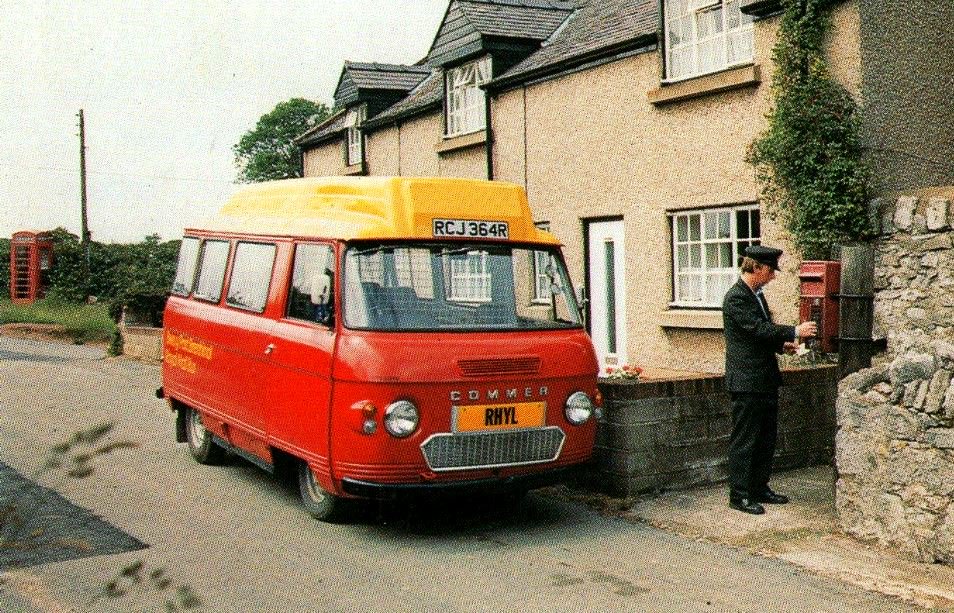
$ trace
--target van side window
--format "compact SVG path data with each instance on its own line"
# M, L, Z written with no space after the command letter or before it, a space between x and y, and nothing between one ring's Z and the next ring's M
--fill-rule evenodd
M265 308L273 269L276 248L274 244L241 242L237 243L226 302L228 305L261 313Z
M334 267L333 251L330 245L312 244L296 244L294 259L293 277L289 293L287 317L315 322L325 322L330 313L331 303L330 286L329 281L334 278L327 273L333 273Z
M206 240L202 247L200 268L194 293L194 297L217 303L221 296L230 246L228 241L212 240Z
M200 243L199 239L192 237L186 237L182 239L179 253L177 269L171 291L175 294L185 296L191 293L194 283Z

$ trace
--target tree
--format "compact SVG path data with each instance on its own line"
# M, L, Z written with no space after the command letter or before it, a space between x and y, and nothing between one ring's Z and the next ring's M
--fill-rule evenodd
M776 68L772 88L774 107L768 116L768 129L751 144L747 160L754 165L768 211L783 222L791 234L796 246L805 259L831 259L836 245L865 240L872 234L867 213L870 172L863 160L863 149L860 133L861 119L858 106L851 96L830 74L824 55L825 34L830 25L829 0L782 0L783 14L773 55Z
M293 141L298 136L329 117L329 110L326 105L301 98L293 98L285 102L281 102L270 112L261 117L253 130L247 131L233 148L236 158L236 164L239 169L238 181L249 183L304 176L299 148Z

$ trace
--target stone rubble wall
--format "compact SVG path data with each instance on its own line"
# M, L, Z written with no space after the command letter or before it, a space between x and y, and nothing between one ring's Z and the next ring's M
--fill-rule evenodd
M837 406L838 433L836 439L836 504L842 529L859 538L875 541L917 560L954 564L954 345L954 188L916 196L903 196L894 201L873 201L872 219L881 232L875 246L873 337L887 339L887 351L874 359L872 367L850 375L840 382Z

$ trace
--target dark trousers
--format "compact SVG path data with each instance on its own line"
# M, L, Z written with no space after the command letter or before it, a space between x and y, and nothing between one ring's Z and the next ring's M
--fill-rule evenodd
M745 498L756 499L768 486L772 470L772 464L777 439L778 392L770 393L732 393L732 427L729 450L729 472L730 498L734 500Z

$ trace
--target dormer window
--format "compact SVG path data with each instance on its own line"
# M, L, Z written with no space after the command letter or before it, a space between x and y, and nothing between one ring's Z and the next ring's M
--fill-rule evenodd
M347 111L345 122L347 129L347 163L349 166L359 164L363 162L363 136L360 127L366 118L366 106L361 106L352 108Z
M665 0L666 43L666 80L678 80L715 72L740 64L751 63L753 56L753 37L752 16L743 14L740 9L741 0Z
M487 56L480 59L447 70L445 74L445 92L446 126L445 135L449 137L471 133L484 129L486 125L485 102L485 91L480 87L491 80L491 57Z

